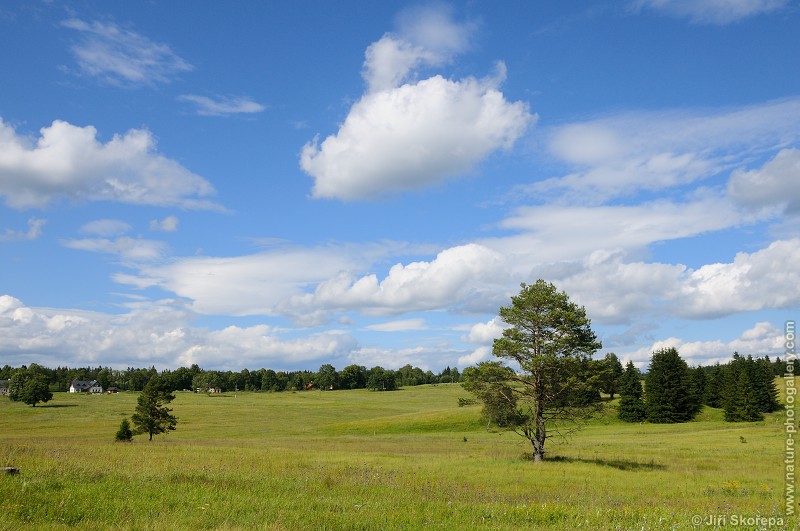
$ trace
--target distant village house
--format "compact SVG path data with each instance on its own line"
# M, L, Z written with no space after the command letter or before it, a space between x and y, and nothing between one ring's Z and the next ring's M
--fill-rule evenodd
M95 380L91 381L86 381L74 380L70 383L69 392L72 393L89 393L96 394L103 393L103 389L101 385Z
M223 392L221 387L197 387L195 393L199 393L218 394Z

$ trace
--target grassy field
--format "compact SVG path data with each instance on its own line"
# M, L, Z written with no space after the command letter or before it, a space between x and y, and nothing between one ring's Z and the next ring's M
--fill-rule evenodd
M172 406L180 421L176 431L148 442L146 436L136 436L133 443L114 443L114 435L122 419L133 414L136 393L96 396L57 393L51 402L32 407L0 398L0 466L20 467L20 475L0 474L0 521L3 529L66 529L78 526L94 529L483 529L755 529L784 513L784 448L783 413L773 414L760 423L724 424L721 411L706 408L697 421L680 425L623 424L615 420L613 406L566 443L548 442L549 460L538 465L526 459L530 444L513 433L488 432L479 420L479 406L458 408L457 398L467 396L459 384L415 387L387 393L355 391L284 393L229 393L218 397L179 392ZM795 528L796 519L787 519L774 529Z

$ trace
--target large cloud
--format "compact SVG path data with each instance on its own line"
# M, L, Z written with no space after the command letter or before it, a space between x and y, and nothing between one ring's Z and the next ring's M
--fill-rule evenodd
M800 305L800 270L797 266L800 261L800 238L773 242L766 248L753 253L737 253L732 263L707 264L691 272L683 284L676 312L687 317L713 317L768 308L785 308Z
M8 206L20 209L36 207L41 209L58 198L66 198L78 201L112 201L140 205L177 206L188 208L219 208L211 202L202 198L214 193L212 186L204 179L188 170L176 162L157 153L155 140L149 131L133 129L104 143L97 140L97 129L91 126L80 127L58 120L40 130L41 135L36 141L17 135L15 130L0 119L0 192Z
M366 95L354 105L337 135L328 137L320 144L306 144L301 155L301 167L315 178L314 197L350 200L372 198L393 192L427 186L465 173L495 150L509 148L525 129L532 119L525 104L507 102L493 80L467 79L455 82L436 76L416 83Z
M614 325L633 322L645 315L664 317L675 316L692 319L711 319L743 312L792 307L800 304L800 274L796 266L800 257L800 239L775 241L765 248L752 253L737 253L732 262L709 264L693 269L681 264L649 263L638 261L626 261L624 254L597 251L584 260L538 266L535 271L538 275L548 278L567 291L576 302L585 305L590 316L598 323Z
M192 316L175 301L131 304L128 312L116 315L88 311L30 307L12 296L0 294L0 349L4 354L4 362L16 366L34 361L53 368L60 365L79 366L102 364L114 367L139 367L155 365L160 368L172 368L199 363L203 368L239 370L245 367L254 368L296 369L316 360L335 358L344 358L359 347L356 341L346 333L336 330L324 331L298 338L291 336L291 331L275 329L266 325L256 325L246 328L231 326L221 330L209 330L190 325Z
M318 198L336 198L344 200L370 199L394 192L422 188L466 173L496 150L510 148L534 119L523 102L508 102L498 88L505 76L505 66L500 63L497 75L489 79L450 80L438 75L418 81L409 80L419 67L441 65L467 47L469 27L452 22L447 12L440 9L424 9L406 14L400 35L386 35L368 48L363 73L368 89L366 94L354 104L337 134L327 137L321 144L316 140L303 146L300 158L301 168L315 179L312 195Z
M283 338L277 332L265 324L245 328L230 326L218 331L208 332L202 341L187 348L177 359L181 366L189 366L195 363L203 367L223 364L230 370L238 370L244 367L280 367L294 369L323 358L328 362L338 359L344 359L359 347L357 341L347 333L335 330L309 334L299 338Z
M572 297L578 303L585 306L593 321L600 324L628 324L645 314L651 314L662 310L662 306L673 298L675 291L679 289L681 278L686 270L685 266L678 264L627 262L623 254L604 251L596 251L579 264L556 264L547 268L548 278L562 286ZM567 276L560 278L559 272L568 272Z
M344 271L334 277L319 284L312 293L292 297L281 309L289 314L301 315L315 309L323 308L329 311L343 311L354 310L371 315L390 315L415 311L464 308L492 306L506 283L504 261L501 255L481 245L468 244L443 250L432 261L421 261L394 265L382 280L375 274L356 277Z
M714 112L696 111L632 112L554 127L543 132L549 152L570 173L532 184L528 189L534 195L557 193L582 202L600 203L619 196L632 195L642 190L653 191L688 185L724 172L757 162L765 155L772 155L784 147L800 142L800 99L794 98L745 107L726 109Z
M192 310L205 314L255 315L281 315L308 326L326 323L337 313L355 312L372 316L395 316L418 311L494 313L518 287L518 282L544 278L556 283L587 308L598 324L628 324L644 315L679 315L692 318L705 318L745 311L792 306L800 301L791 267L797 258L798 240L778 241L758 252L739 254L730 264L711 264L693 269L681 263L646 262L635 258L650 244L738 226L744 222L728 201L713 195L689 204L661 202L635 207L541 207L522 210L509 226L520 229L521 233L445 248L429 260L395 263L385 274L362 273L385 261L393 245L357 246L286 247L241 257L187 257L164 264L147 264L148 241L90 239L67 242L72 247L115 253L126 259L126 241L145 253L130 265L139 271L135 274L115 274L116 281L143 288L156 286L189 300Z
M175 260L167 264L142 267L136 275L122 274L115 275L115 280L142 288L156 286L190 300L192 309L201 314L254 315L276 315L281 302L299 294L309 287L333 278L341 272L362 266L360 262L377 250L372 248L353 246L322 246L317 248L284 247L246 256L230 257L192 257ZM307 313L296 316L299 321L310 323L316 321L313 308L309 308Z
M692 200L686 202L656 201L630 205L578 206L552 204L516 208L499 226L515 232L509 235L481 240L481 243L507 256L515 256L516 274L528 272L537 264L583 259L596 250L633 250L642 249L653 243L686 238L742 225L756 219L742 214L730 200L717 194L700 194Z

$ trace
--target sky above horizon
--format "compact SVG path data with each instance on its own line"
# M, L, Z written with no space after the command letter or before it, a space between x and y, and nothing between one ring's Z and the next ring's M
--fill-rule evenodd
M584 306L604 349L645 368L653 350L673 345L691 365L724 362L734 353L784 357L784 322L798 318L800 290L800 5L792 0L469 1L449 3L365 2L48 1L3 1L0 18L0 364L176 368L196 363L205 369L316 369L323 364L398 367L409 364L436 372L492 359L491 344L504 328L496 314L525 283L546 279Z

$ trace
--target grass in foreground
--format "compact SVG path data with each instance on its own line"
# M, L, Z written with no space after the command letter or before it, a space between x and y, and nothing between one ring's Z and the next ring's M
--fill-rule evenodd
M430 526L447 529L691 529L693 516L732 515L779 517L783 515L784 434L780 412L759 423L729 424L722 422L721 411L706 409L696 422L678 425L623 424L616 420L612 409L564 444L548 442L549 460L539 465L525 460L530 444L512 433L488 432L479 420L479 407L458 408L457 397L466 395L459 385L438 385L384 393L357 391L286 393L239 393L213 397L180 392L172 405L179 420L177 430L150 443L141 435L132 443L113 442L120 420L134 412L136 393L96 396L57 394L52 402L34 408L0 399L0 464L20 467L21 475L0 477L0 510L5 528L64 529L74 527L140 529L416 529ZM783 527L795 527L794 518Z

